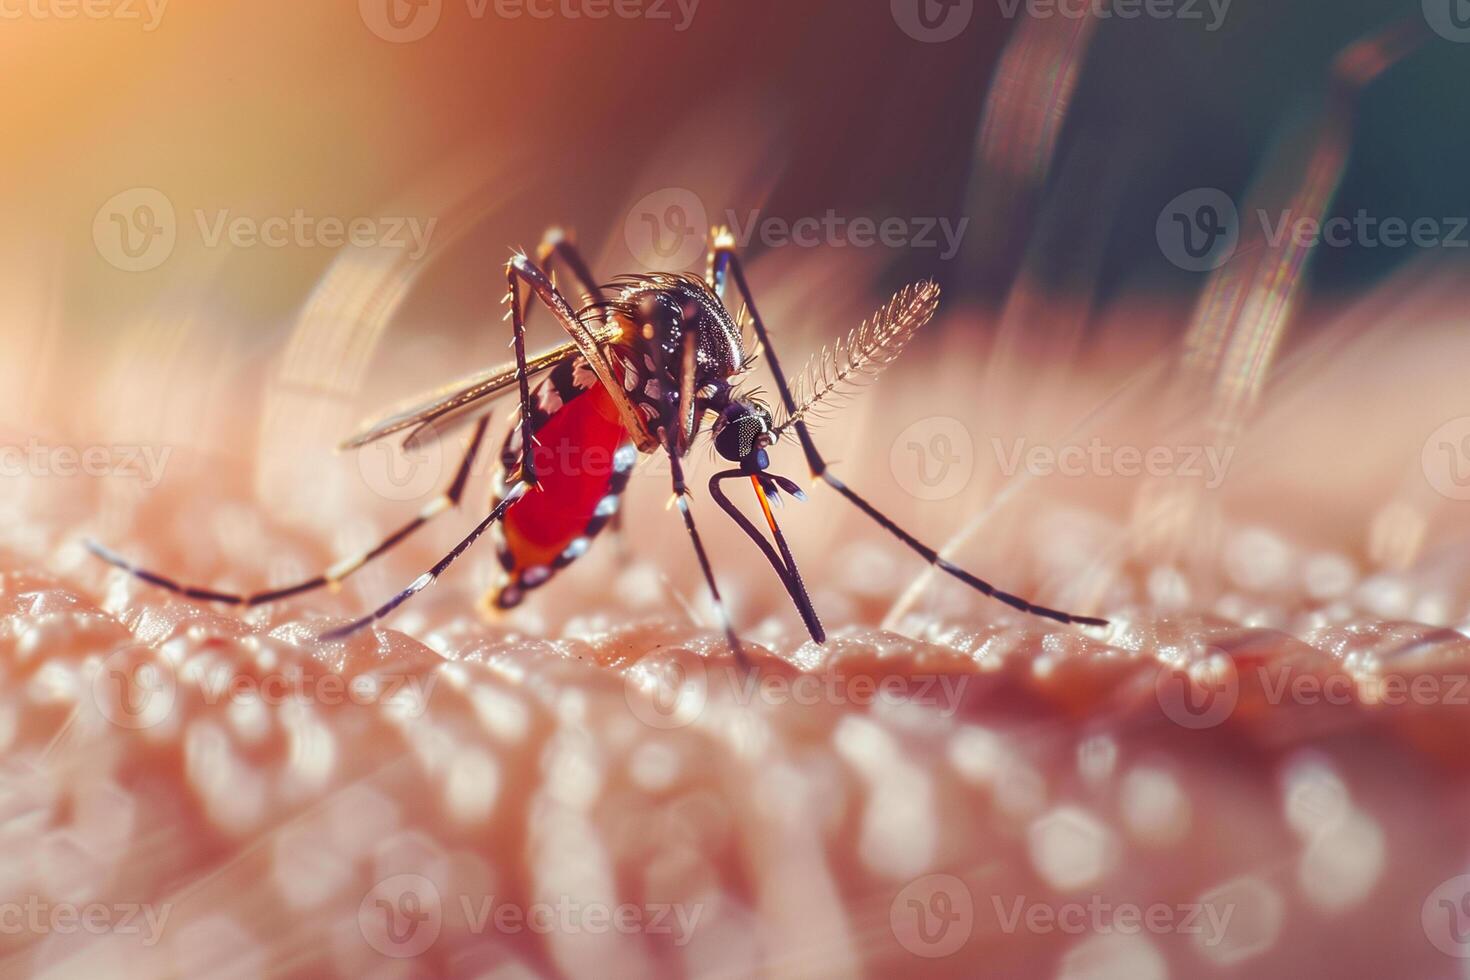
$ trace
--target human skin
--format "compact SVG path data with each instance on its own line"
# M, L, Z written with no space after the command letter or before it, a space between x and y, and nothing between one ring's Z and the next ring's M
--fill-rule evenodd
M483 473L460 511L333 592L240 612L176 598L90 559L77 541L98 527L105 480L28 476L13 508L34 533L10 532L0 579L0 663L4 663L0 929L5 971L152 976L883 975L902 970L993 976L1462 975L1466 818L1466 653L1462 563L1433 546L1396 568L1374 536L1384 519L1382 471L1410 466L1454 401L1387 410L1375 396L1418 363L1426 392L1449 391L1456 338L1432 326L1387 353L1360 324L1327 323L1302 350L1336 334L1334 353L1271 395L1203 512L1222 515L1212 552L1172 561L1118 546L1143 537L1128 515L1143 480L1092 470L1077 476L1001 472L1009 440L1068 445L1068 426L1149 360L1149 343L1078 358L1046 407L1059 424L1013 408L983 419L956 363L984 360L957 310L946 331L816 432L844 477L936 543L1002 500L956 560L1004 586L1114 619L1107 629L1074 629L1023 616L941 579L884 630L883 619L923 564L821 487L779 512L833 639L813 645L752 547L722 524L696 476L695 510L754 664L746 673L728 657L658 473L636 476L626 525L506 619L486 621L474 601L495 567L486 543L380 629L326 645L315 637L406 584L480 516ZM247 589L274 584L338 558L339 537L274 522L266 505L222 490L254 463L240 457L209 479L186 467L137 501L109 545L198 584ZM910 445L943 430L942 417L962 420L970 475L941 501L902 467ZM1177 446L1144 405L1119 404L1098 430L1106 445ZM394 526L415 503L377 500L359 486L356 513L323 503L364 534ZM1331 463L1341 431L1364 426L1375 405L1380 414L1353 461ZM1435 540L1454 540L1457 501L1425 512ZM804 478L794 446L774 450L777 471ZM1330 504L1297 476L1314 469L1334 487ZM1048 364L1019 363L1016 378L1044 378Z

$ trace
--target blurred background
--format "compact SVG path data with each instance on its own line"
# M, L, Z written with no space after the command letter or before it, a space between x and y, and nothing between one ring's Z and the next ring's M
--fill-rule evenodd
M729 222L744 242L790 372L906 282L933 276L946 290L942 313L877 395L853 404L828 433L829 455L874 476L870 491L928 534L952 533L1016 475L997 440L1171 442L1235 444L1226 497L1248 512L1313 498L1326 478L1337 492L1293 517L1297 532L1401 569L1413 563L1444 496L1425 483L1419 451L1431 430L1470 411L1456 385L1460 330L1441 322L1465 255L1470 111L1462 97L1470 55L1458 2L1195 2L1107 5L1027 0L580 3L569 0L368 0L312 4L119 0L75 10L58 0L27 0L4 13L6 159L0 417L14 445L168 448L156 478L91 482L60 527L126 533L149 498L169 508L205 487L262 507L267 518L302 530L333 525L328 552L369 536L341 515L398 513L433 495L453 464L372 451L356 460L330 455L339 438L386 403L506 357L499 268L512 248L533 249L551 224L573 229L601 279L653 266L699 268L708 227ZM1208 527L1195 504L1160 506L1143 480L1100 479L1095 464L1084 480L1030 480L1140 530ZM1298 249L1262 239L1287 216L1326 219L1432 220L1428 243L1389 245L1359 225L1338 245ZM969 454L956 490L934 493L897 471L910 445L942 462ZM15 513L62 506L55 481L47 481ZM62 544L57 531L23 530L38 551ZM1398 506L1390 531L1371 531L1385 499ZM1097 583L1073 594L1095 605L1111 587ZM1373 391L1401 403L1390 426ZM1339 53L1362 37L1377 38L1340 64ZM1271 440L1236 446L1242 426ZM557 339L543 315L536 342ZM1191 258L1193 234L1214 250Z
M1470 630L1470 276L1470 4L1459 0L498 0L0 0L0 174L0 666L4 666L0 835L12 896L115 886L125 898L180 898L180 917L156 961L63 935L44 951L178 973L395 975L361 922L385 876L474 872L472 894L697 898L713 922L686 953L646 943L662 973L800 975L914 967L1090 978L1265 974L1467 976L1463 685L1444 684L1395 713L1375 701L1381 679L1464 667ZM825 490L781 513L834 643L814 647L761 559L702 492L711 454L691 456L698 514L736 623L800 671L974 680L952 716L911 704L723 707L718 684L685 729L643 723L640 683L718 635L659 467L632 484L623 537L599 546L501 623L479 622L471 603L498 572L486 545L347 653L316 644L316 615L358 615L413 579L480 517L496 453L487 453L463 506L332 592L235 614L179 602L106 569L80 548L84 534L202 586L251 592L310 576L406 521L450 480L459 444L335 453L337 442L387 405L508 357L503 262L556 225L573 233L600 279L651 268L701 268L707 234L731 224L788 372L860 323L904 283L934 277L944 289L940 313L887 375L816 430L836 473L963 565L1037 601L1114 619L1108 631L1055 630L923 573L920 561ZM196 702L189 664L217 662L240 672L308 662L351 674L410 669L446 682L424 717L291 704L264 714ZM996 896L1174 902L1224 895L1241 916L1226 938L1059 935L995 922ZM180 678L180 708L151 732L95 723L82 692L118 654ZM518 936L504 976L641 974L643 937ZM1351 704L1259 692L1251 665L1347 681ZM920 934L940 877L979 909L949 947ZM1233 663L1227 704L1205 720L1161 680L1214 681ZM1 971L43 963L38 936L10 935ZM799 452L773 451L775 470L808 483ZM433 951L440 969L461 951L458 935ZM541 312L531 346L561 339Z

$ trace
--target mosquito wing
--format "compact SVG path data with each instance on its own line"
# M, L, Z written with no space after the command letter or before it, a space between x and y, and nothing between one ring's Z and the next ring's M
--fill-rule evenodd
M428 395L417 398L343 442L340 449L354 449L400 432L409 431L404 443L408 449L425 441L430 433L440 434L477 418L490 408L495 398L515 386L518 380L517 365L512 361L445 386ZM569 342L527 359L528 377L551 368L578 353L577 344Z

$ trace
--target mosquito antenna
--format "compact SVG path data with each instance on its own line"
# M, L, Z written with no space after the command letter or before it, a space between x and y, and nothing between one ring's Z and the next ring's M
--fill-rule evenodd
M810 422L819 417L836 402L873 380L898 357L914 334L932 318L938 307L940 288L933 280L925 280L902 289L882 308L830 348L825 348L813 357L798 375L794 387L794 410L784 415L773 428L777 436L798 420Z

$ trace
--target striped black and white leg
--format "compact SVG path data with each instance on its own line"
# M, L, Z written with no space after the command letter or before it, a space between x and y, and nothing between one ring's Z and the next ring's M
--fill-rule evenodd
M1094 626L1108 626L1105 619L1074 614L1039 605L1000 589L943 558L937 551L917 539L830 472L827 464L817 449L803 420L798 418L794 424L813 477L821 480L929 563L981 593L1023 612L1064 623ZM718 272L718 280L722 285L727 275L739 291L787 412L796 415L796 406L787 381L750 291L739 256L734 251L734 243L727 237L715 244L711 259L711 269Z
M338 628L322 634L319 639L328 642L342 639L387 617L406 601L433 584L442 573L469 549L490 526L503 518L510 506L524 494L528 487L524 482L518 482L508 489L506 495L483 521L479 523L455 548L442 558L428 571L421 575L408 586L370 614Z
M479 420L453 481L444 493L432 501L413 519L393 532L373 547L351 558L339 562L319 575L285 587L245 594L224 592L180 583L169 577L138 566L93 540L86 540L85 545L97 557L145 582L189 598L244 607L252 607L289 598L325 587L335 587L353 573L390 550L437 516L457 506L462 498L489 421L487 416Z

